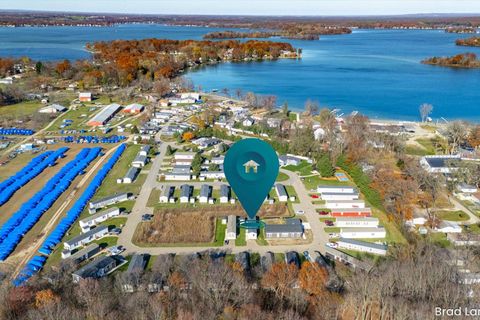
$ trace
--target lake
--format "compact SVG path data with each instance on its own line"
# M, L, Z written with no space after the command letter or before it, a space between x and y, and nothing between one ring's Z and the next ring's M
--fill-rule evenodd
M425 102L434 105L432 118L463 119L480 122L480 69L453 69L419 64L422 59L432 56L448 56L465 52L473 52L480 56L480 48L456 47L455 39L472 36L465 34L451 34L438 30L355 30L351 35L322 36L320 41L308 41L275 39L275 41L287 41L304 50L302 59L241 63L227 63L201 68L186 75L205 90L228 88L233 93L238 90L277 95L279 104L287 101L291 109L302 110L306 99L316 100L323 106L341 109L342 114L357 110L373 118L419 120L418 106ZM50 27L0 28L0 56L26 56L41 60L80 59L89 57L89 53L84 50L85 43L104 40L154 38L185 39L201 39L203 34L221 29L200 27L130 24L110 27Z

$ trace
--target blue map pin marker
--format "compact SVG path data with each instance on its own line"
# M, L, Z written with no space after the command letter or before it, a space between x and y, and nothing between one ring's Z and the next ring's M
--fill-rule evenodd
M249 220L254 220L257 213L276 180L279 172L279 161L276 153L272 147L267 143L259 139L250 138L237 141L228 151L224 160L224 170L227 180L237 196L241 204L248 216Z

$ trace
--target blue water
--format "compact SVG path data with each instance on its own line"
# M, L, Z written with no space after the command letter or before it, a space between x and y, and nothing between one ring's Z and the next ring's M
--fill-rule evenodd
M296 47L303 48L303 58L299 60L286 60L245 63L228 63L202 68L186 75L205 90L228 88L232 92L240 88L243 92L252 91L262 94L272 94L277 96L279 105L287 100L291 109L302 109L307 99L317 100L322 106L339 108L345 113L356 110L375 118L387 118L419 120L418 106L426 102L434 105L432 118L462 119L480 121L480 69L454 69L423 65L418 61L431 56L445 56L470 51L480 56L480 48L457 47L454 43L457 38L470 36L447 33L435 30L357 30L351 35L325 36L319 41L289 41ZM151 37L177 39L201 39L202 35L217 29L194 27L177 27L157 25L122 25L106 28L72 27L26 28L0 28L0 56L29 56L34 59L49 60L89 58L89 54L84 49L85 43L102 40L147 38Z

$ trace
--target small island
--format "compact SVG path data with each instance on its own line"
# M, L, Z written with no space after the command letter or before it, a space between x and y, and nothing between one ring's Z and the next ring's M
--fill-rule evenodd
M480 68L480 60L478 60L476 54L472 53L464 53L460 54L450 57L434 57L423 60L422 63L425 64L440 66L448 67L461 68Z
M204 35L203 39L223 39L262 38L279 37L287 39L308 40L319 40L321 35L330 35L349 34L353 31L348 27L327 26L312 24L290 24L277 31L261 31L245 32L229 31L231 30L212 32Z
M469 38L456 40L456 45L461 46L480 47L480 37L471 37Z

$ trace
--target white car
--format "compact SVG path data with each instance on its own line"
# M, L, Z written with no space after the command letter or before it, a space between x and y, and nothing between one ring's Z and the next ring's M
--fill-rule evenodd
M297 215L301 215L305 214L305 211L304 210L298 210L295 212Z
M337 248L338 246L338 244L333 242L330 242L326 243L327 246L331 248Z

